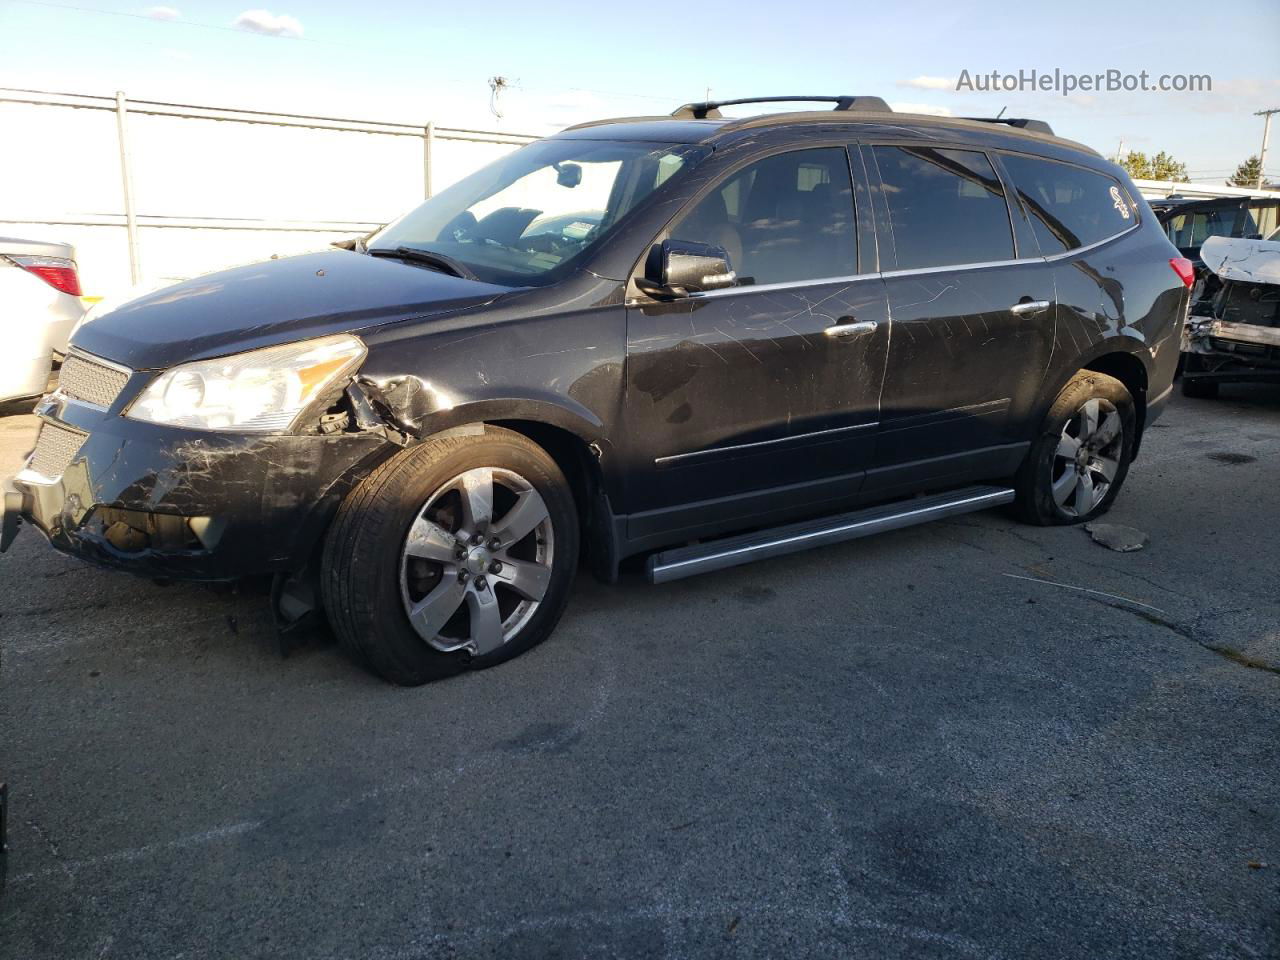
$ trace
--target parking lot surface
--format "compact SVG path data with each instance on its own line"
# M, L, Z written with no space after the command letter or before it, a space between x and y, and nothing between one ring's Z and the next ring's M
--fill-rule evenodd
M1151 541L1140 553L1112 553L1077 528L1032 529L992 511L654 588L633 573L615 588L581 577L563 623L548 643L500 668L417 689L392 688L353 668L333 646L312 645L280 658L264 596L136 580L59 557L30 529L0 561L0 773L11 785L8 885L0 901L0 958L373 958L494 957L1243 958L1280 957L1280 388L1225 387L1220 401L1176 401L1154 429L1109 520L1142 529ZM33 417L0 418L0 474L14 471L34 432Z

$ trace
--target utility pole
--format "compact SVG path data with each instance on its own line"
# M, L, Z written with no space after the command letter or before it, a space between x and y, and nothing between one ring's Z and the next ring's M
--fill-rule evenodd
M1113 162L1119 164L1123 153L1124 143L1124 139L1120 138Z
M1280 108L1272 108L1255 112L1255 115L1264 117L1264 128L1262 144L1259 159L1259 168L1258 177L1255 185L1257 189L1261 189L1264 181L1265 167L1268 146L1271 115L1280 112Z

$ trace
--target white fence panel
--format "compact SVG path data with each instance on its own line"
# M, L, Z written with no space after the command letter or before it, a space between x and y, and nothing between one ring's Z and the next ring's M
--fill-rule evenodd
M428 146L425 125L259 113L249 110L127 101L126 124L136 217L141 285L151 286L247 262L324 248L331 242L363 233L406 212L424 199L424 150L430 149L433 188L437 191L532 138L502 132L437 129ZM0 90L0 235L66 241L75 245L86 296L116 296L130 287L130 262L115 97Z

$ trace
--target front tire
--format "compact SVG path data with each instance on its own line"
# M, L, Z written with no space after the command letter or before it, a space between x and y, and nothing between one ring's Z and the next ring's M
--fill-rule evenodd
M1106 512L1118 494L1129 469L1136 438L1136 416L1134 400L1121 381L1102 373L1087 370L1078 372L1059 393L1015 479L1015 511L1023 521L1041 526L1085 523Z
M579 535L577 513L569 485L553 460L527 437L509 430L485 425L483 434L427 440L398 454L360 483L345 499L325 539L322 574L322 599L343 650L383 678L400 685L415 685L470 669L492 666L527 651L549 635L563 612L577 562Z

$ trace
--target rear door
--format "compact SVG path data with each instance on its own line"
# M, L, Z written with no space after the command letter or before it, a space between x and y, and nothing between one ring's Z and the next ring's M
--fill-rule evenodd
M1024 228L1015 236L1015 215L1006 201L1006 186L985 151L914 144L875 144L862 146L876 207L880 255L893 329L882 399L876 467L866 482L868 495L1013 471L1025 448L1024 424L1040 390L1054 342L1056 299L1053 272Z
M633 466L627 499L633 538L815 503L853 499L872 458L889 334L882 280L873 271L859 272L852 185L846 146L841 143L753 155L729 168L659 236L725 247L742 285L666 303L650 300L633 288L628 310L626 425Z

